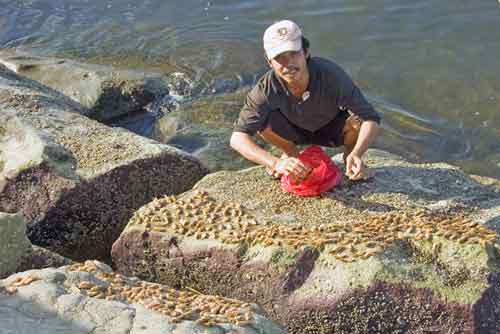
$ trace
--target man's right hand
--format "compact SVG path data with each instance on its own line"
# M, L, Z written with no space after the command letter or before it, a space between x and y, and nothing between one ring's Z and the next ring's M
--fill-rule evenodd
M273 167L273 171L279 175L285 175L289 177L296 182L301 182L305 180L310 173L310 169L301 162L298 158L290 157L282 157L276 161Z
M250 135L242 132L233 132L230 141L231 147L236 150L246 158L256 163L264 166L268 166L267 170L272 175L276 177L280 177L283 175L287 175L298 182L302 182L309 174L309 170L298 158L290 157L285 154L279 159L256 144Z

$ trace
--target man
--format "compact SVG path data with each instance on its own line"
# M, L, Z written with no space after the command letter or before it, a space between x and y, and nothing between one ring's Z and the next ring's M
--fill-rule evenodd
M380 117L346 73L336 64L329 60L317 57L311 58L308 51L309 43L302 35L300 28L292 21L284 20L275 23L266 29L263 39L266 58L271 70L266 73L249 93L244 106L241 111L230 140L231 147L253 162L266 166L268 173L276 177L287 175L300 182L307 177L309 170L297 157L299 153L297 145L310 144L325 146L344 146L344 160L346 168L346 175L352 180L363 179L365 168L361 158L377 134ZM256 144L252 137L257 132L264 140L280 149L283 153L279 159Z

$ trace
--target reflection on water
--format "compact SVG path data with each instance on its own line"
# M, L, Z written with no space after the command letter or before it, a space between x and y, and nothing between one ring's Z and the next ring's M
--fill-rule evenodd
M500 98L500 40L496 32L500 32L500 4L495 1L334 0L302 1L278 0L270 2L262 0L241 1L211 0L160 1L156 0L137 1L125 0L28 0L14 1L0 0L0 47L26 49L49 55L59 55L131 68L148 69L164 72L179 71L186 73L196 82L193 94L202 95L233 91L250 84L265 70L261 41L261 35L266 26L273 21L284 17L296 20L311 41L313 54L333 58L349 72L362 88L372 103L384 114L384 130L376 145L412 159L431 161L448 161L462 166L472 172L500 177L500 120L497 116ZM177 144L192 143L194 139L187 138Z

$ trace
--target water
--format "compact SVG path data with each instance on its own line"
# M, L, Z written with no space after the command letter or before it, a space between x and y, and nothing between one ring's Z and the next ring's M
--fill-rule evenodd
M498 116L500 103L500 3L495 0L420 0L310 0L296 1L286 0L217 1L195 0L173 1L148 0L140 2L128 0L113 1L81 0L22 0L12 1L0 0L0 47L35 51L42 54L63 56L133 68L150 69L162 72L177 70L187 73L196 83L194 94L219 93L251 84L265 68L261 40L262 31L273 21L286 17L297 21L310 41L312 54L333 58L350 73L370 100L383 115L383 130L375 146L419 161L445 161L461 166L468 172L500 178L500 120Z

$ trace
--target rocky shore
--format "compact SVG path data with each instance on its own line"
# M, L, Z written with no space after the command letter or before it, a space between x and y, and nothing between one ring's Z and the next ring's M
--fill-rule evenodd
M444 163L424 164L412 163L384 151L368 150L365 159L375 176L356 184L344 179L341 185L320 197L300 198L282 191L279 182L269 179L261 167L213 172L230 153L208 145L196 156L163 143L181 140L183 133L229 133L233 115L223 97L206 110L202 100L172 111L158 122L154 140L105 124L118 115L127 115L169 96L169 83L161 76L74 63L70 61L4 53L0 55L0 145L0 280L0 322L7 333L404 333L500 333L500 247L497 235L500 229L500 180L465 174L460 169ZM335 155L334 161L342 167L341 157Z
M28 222L28 236L33 243L74 259L96 258L103 260L109 259L110 241L116 239L135 210L158 195L178 193L187 190L208 171L197 159L172 147L145 138L119 128L111 128L82 115L81 108L73 108L75 102L66 98L62 98L60 93L2 67L0 71L0 107L2 111L0 115L0 144L2 164L0 179L0 210L7 212L21 212Z

